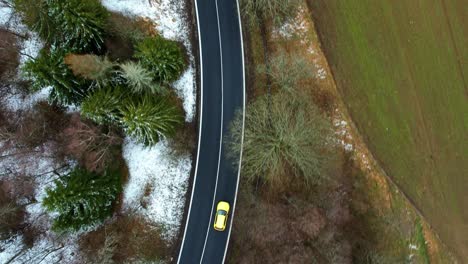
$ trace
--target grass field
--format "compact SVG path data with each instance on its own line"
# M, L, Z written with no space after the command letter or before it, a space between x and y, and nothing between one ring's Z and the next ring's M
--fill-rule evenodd
M404 191L408 194L439 234L442 239L461 259L468 260L468 58L468 11L465 0L384 0L380 1L362 0L310 0L316 24L327 56L341 93L356 124L376 157L387 172Z

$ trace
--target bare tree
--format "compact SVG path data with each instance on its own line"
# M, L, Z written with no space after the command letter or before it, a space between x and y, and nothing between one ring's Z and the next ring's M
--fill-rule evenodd
M257 71L262 74L267 74L271 79L273 85L277 88L290 93L296 92L296 88L301 86L302 82L309 81L314 77L314 69L315 67L312 63L302 56L294 54L288 54L283 51L281 51L267 61L269 68L264 65L260 65L257 67Z
M242 132L242 116L238 114L231 127L231 138L228 143L231 154L238 155L241 147L239 143L244 131L244 138L242 168L242 174L250 181L260 179L268 183L273 187L285 186L292 180L299 180L309 184L324 178L324 169L328 159L326 153L330 151L332 132L329 121L325 119L313 104L297 97L280 93L272 96L271 107L268 106L268 101L266 97L261 97L249 105L245 114L245 130Z
M74 114L71 119L70 124L62 133L61 140L62 147L65 154L72 156L82 163L88 170L95 171L101 171L112 161L116 147L119 147L122 143L122 138L113 128L97 126L90 122L81 120L81 118L78 114Z
M302 1L298 0L242 0L241 3L242 9L242 13L247 20L250 24L254 24L263 22L266 20L272 20L274 23L279 24L292 17L295 15Z

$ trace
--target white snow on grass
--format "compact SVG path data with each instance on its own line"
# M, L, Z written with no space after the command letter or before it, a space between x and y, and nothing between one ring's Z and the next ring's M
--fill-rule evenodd
M6 240L0 241L0 263L22 264L25 263L31 264L42 263L72 263L77 260L76 251L78 250L78 246L76 243L76 239L67 239L62 241L54 235L41 237L35 241L31 248L26 248L23 241L23 236L17 235Z
M36 92L23 96L20 94L16 94L7 98L6 99L5 104L9 110L13 111L17 111L31 108L37 103L41 101L45 101L48 99L51 89L51 87L46 87Z
M186 113L186 121L189 122L193 120L195 112L196 98L194 95L194 89L195 85L194 76L194 69L191 64L188 69L183 73L180 79L176 81L173 85L178 95L183 101L183 107Z
M126 210L139 213L154 223L162 226L164 231L164 237L169 240L175 237L180 226L185 202L185 194L187 190L188 179L190 175L191 167L191 158L189 154L176 159L171 157L170 150L165 141L159 142L156 146L149 148L126 139L123 153L130 172L130 176L128 182L125 187L123 204L124 210Z
M44 43L39 37L37 33L33 32L28 32L28 38L21 43L20 58L19 63L20 61L20 70L22 65L26 62L32 58L36 58L44 45Z
M193 69L194 61L194 57L191 52L190 33L184 12L184 1L164 0L101 0L102 4L111 11L118 12L130 17L142 17L151 20L155 25L157 31L165 38L182 42L187 50L190 64L188 68L182 75L180 79L173 84L179 96L184 100L183 104L186 115L186 121L191 122L195 115L196 96L195 83L195 75Z

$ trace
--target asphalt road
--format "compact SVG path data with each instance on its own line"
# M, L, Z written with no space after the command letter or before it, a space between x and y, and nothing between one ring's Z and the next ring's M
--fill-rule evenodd
M238 5L237 0L195 0L197 15L200 46L201 78L201 97L199 142L194 181L190 205L178 262L182 264L189 263L204 263L215 264L224 262L228 246L237 192L239 176L239 168L233 165L233 161L228 159L223 141L227 135L230 124L237 110L243 112L245 107L245 84L242 37ZM231 203L231 210L226 230L222 232L214 231L213 224L216 204L221 200ZM239 158L241 160L241 153L237 153Z

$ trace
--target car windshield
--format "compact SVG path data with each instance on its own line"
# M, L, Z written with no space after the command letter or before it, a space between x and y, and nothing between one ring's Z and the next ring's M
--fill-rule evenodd
M226 211L222 210L218 210L217 214L220 215L226 216L224 215L226 215Z

